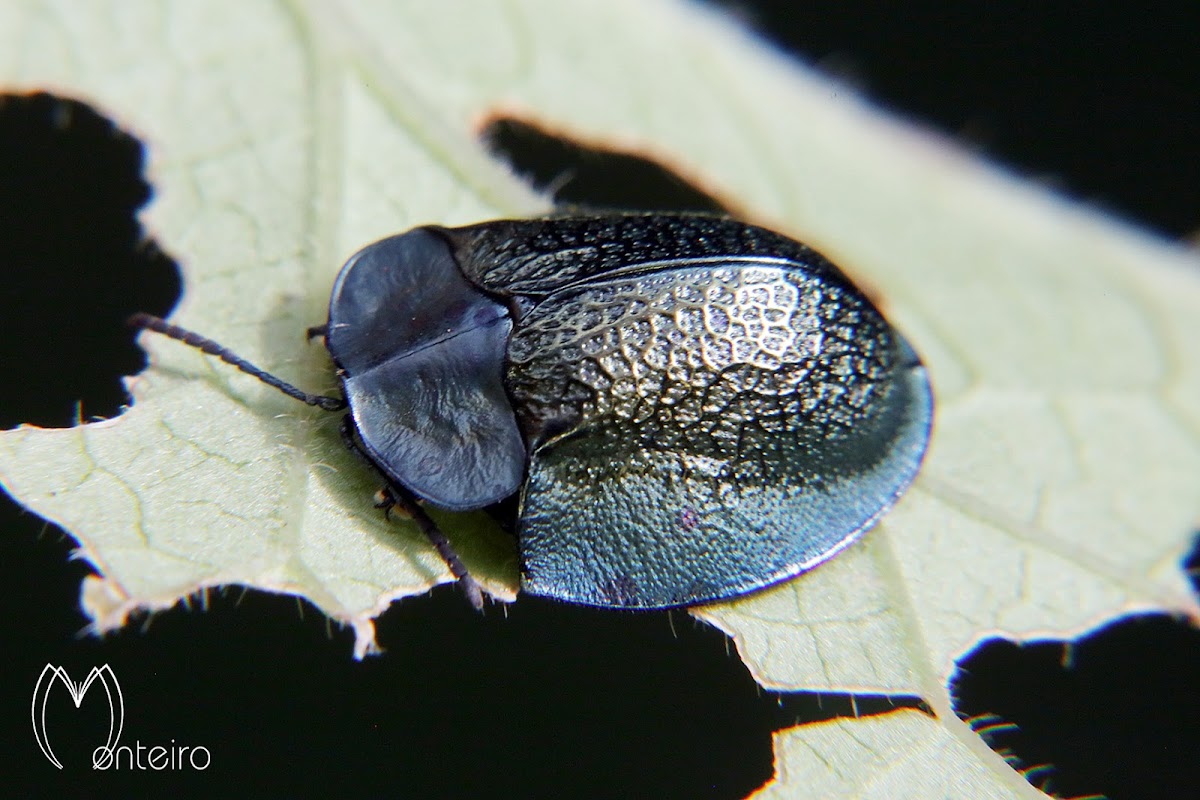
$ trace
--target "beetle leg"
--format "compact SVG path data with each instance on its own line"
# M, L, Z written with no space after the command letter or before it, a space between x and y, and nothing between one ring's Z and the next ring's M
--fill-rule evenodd
M383 511L386 519L391 520L391 513L396 504L395 500L386 487L383 487L376 492L374 498L375 500L374 507Z
M398 509L414 521L426 536L445 562L472 606L478 611L483 609L482 588L469 572L445 535L419 504L414 496L404 488L387 481L380 491L380 499L376 506L384 509L387 516L393 507ZM368 458L359 443L357 433L350 414L343 416L339 431L345 445L378 473L378 469Z
M306 339L310 341L315 338L328 336L328 323L320 325L308 327L306 330Z
M446 563L471 605L478 611L483 611L482 590L477 581L473 578L444 534L433 520L416 501L412 495L401 487L390 485L383 490L390 499L392 504L408 515L422 530Z
M389 521L393 518L410 519L406 512L402 508L397 512L398 505L389 487L385 485L378 490L374 496L375 501L374 507L382 510Z

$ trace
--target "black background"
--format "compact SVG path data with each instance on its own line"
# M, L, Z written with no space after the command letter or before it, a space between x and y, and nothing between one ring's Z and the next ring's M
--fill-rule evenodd
M7 503L0 511L5 687L0 693L0 720L8 733L0 770L11 795L209 794L221 788L263 796L344 794L569 796L740 797L771 775L770 731L796 721L850 712L845 697L760 693L717 632L695 625L687 616L607 614L525 599L477 617L451 588L404 601L381 617L378 637L389 653L359 664L349 660L352 637L297 600L232 590L210 598L208 610L176 608L102 640L79 635L87 622L76 607L83 564L68 561L70 541ZM827 3L740 5L738 10L777 41L903 113L923 119L972 147L1096 205L1116 209L1172 237L1199 229L1200 72L1195 56L1200 14L1190 3L1152 4L1121 10L1090 4L906 5ZM119 323L132 310L168 311L174 298L169 255L132 247L137 235L128 214L149 192L135 180L137 150L76 109L71 127L54 128L63 107L27 100L0 107L0 241L6 288L3 318L7 385L0 423L69 424L81 397L85 416L115 414L123 400L117 376L139 371L142 358ZM1065 794L1107 791L1113 798L1197 795L1200 646L1194 630L1160 617L1129 621L1075 649L1073 669L1061 670L1061 646L1019 647L998 642L980 651L957 684L965 715L991 709L1021 723L1026 764L1059 763L1050 785ZM55 772L36 749L29 726L30 691L44 663L64 664L77 680L94 664L111 663L126 693L126 743L206 745L214 755L209 771L95 775L81 768ZM581 176L563 189L566 199L645 206L683 202L642 195L643 174L615 173L618 198ZM552 148L515 137L509 155L531 172L530 148L544 156ZM610 174L613 162L589 158Z

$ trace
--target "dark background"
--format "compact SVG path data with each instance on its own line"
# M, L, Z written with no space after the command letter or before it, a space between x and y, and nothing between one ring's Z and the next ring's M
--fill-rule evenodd
M0 510L0 567L5 688L0 694L0 722L8 733L0 768L9 795L207 795L222 789L255 795L576 796L741 797L771 775L770 732L795 721L851 713L846 696L761 693L716 631L697 626L684 614L623 615L569 608L531 599L477 617L450 587L398 603L378 623L386 656L355 664L349 657L352 637L297 600L234 590L211 597L207 610L181 608L140 621L101 641L85 635L77 598L84 565L69 561L70 540L6 502ZM1200 70L1195 56L1200 9L1182 1L1117 9L1091 4L885 4L821 2L800 4L740 3L737 10L776 41L891 107L958 137L965 145L1097 206L1113 209L1174 238L1200 229ZM81 398L85 417L115 415L124 399L116 376L140 371L143 361L120 321L134 309L167 313L178 290L168 255L142 245L130 215L150 190L138 181L138 145L115 135L82 108L23 98L0 105L0 269L7 280L3 312L6 386L0 424L68 425ZM964 717L992 711L1020 726L999 740L1031 765L1058 764L1038 778L1065 795L1107 792L1112 798L1197 795L1200 644L1193 629L1159 616L1125 621L1071 649L1070 670L1056 642L1022 647L998 641L979 650L955 683ZM38 753L29 726L30 692L44 663L63 664L77 680L93 665L110 663L125 689L126 743L205 745L214 756L207 772L96 774L71 765L59 774ZM569 168L578 176L562 190L565 201L642 206L694 204L695 197L647 193L660 185L639 164L576 151L512 124L492 131L494 143L538 182ZM77 719L54 742L61 757L92 740ZM858 697L860 711L886 708L885 700Z

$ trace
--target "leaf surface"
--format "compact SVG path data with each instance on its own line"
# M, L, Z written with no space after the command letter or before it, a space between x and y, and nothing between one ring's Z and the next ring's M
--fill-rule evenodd
M770 50L715 14L678 1L443 3L57 3L28 0L0 6L0 76L10 88L54 88L90 102L147 142L156 198L142 222L183 268L187 291L173 320L212 337L259 365L311 390L333 391L337 382L322 347L304 344L303 329L320 322L338 265L365 243L424 222L455 224L540 212L548 205L484 152L475 133L488 116L512 112L583 140L650 154L759 221L819 247L864 285L927 361L937 394L936 430L926 465L913 490L862 543L805 577L748 599L696 611L731 634L760 682L770 687L918 693L937 711L938 720L901 713L784 733L779 791L823 768L841 793L904 785L898 796L924 796L920 765L934 764L989 792L1039 796L952 715L945 685L955 658L985 636L1069 635L1131 608L1167 608L1198 616L1178 564L1200 513L1200 278L1197 256L972 161L941 139L898 123ZM175 342L144 335L153 366L129 382L134 406L119 418L63 430L18 429L0 433L0 482L20 502L72 533L98 574L84 585L84 603L100 631L121 625L133 610L165 608L206 587L237 584L300 595L357 630L359 655L373 647L372 619L393 601L450 578L439 558L411 525L384 521L370 503L375 481L340 444L335 416L310 410ZM513 542L479 515L440 518L467 565L497 597L512 598L518 583ZM829 760L849 742L887 758Z

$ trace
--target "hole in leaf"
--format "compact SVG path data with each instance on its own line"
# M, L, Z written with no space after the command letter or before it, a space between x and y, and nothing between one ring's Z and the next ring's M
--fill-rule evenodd
M0 429L26 422L60 428L74 423L79 407L84 418L116 416L127 399L120 377L142 371L146 360L123 321L137 309L164 315L178 299L181 282L175 263L150 241L144 239L135 212L150 199L152 189L142 177L143 145L91 108L77 101L39 93L27 95L0 95L0 251L0 269L7 286L0 315L5 324L4 361L13 366L8 376L12 385L0 410Z
M768 38L870 95L874 100L923 119L1039 180L1064 187L1091 203L1121 208L1175 236L1193 236L1196 232L1200 161L1192 157L1200 128L1200 70L1196 69L1194 43L1200 30L1200 6L1193 3L1163 3L1148 15L1140 4L1096 3L947 4L943 3L869 4L870 14L847 13L844 3L821 0L801 4L764 0L720 0L720 4L749 22Z
M767 692L756 684L724 634L681 613L618 613L570 606L524 595L502 615L490 613L482 625L453 591L438 590L434 605L449 603L448 614L432 627L424 604L408 602L393 606L380 622L380 644L434 688L418 715L420 730L437 732L426 739L433 751L414 755L410 770L423 770L418 761L460 764L458 793L528 794L528 786L555 787L571 797L603 785L608 796L741 798L772 778L772 731L803 722L887 712L899 707L920 707L916 698ZM445 774L428 768L429 790L434 791ZM490 766L481 769L462 757L463 748Z
M1066 797L1100 794L1113 798L1193 797L1200 782L1200 658L1200 631L1184 622L1158 613L1123 618L1072 641L1049 640L1022 644L999 638L987 640L961 659L950 686L956 713L970 722L988 744L1043 791Z
M726 212L726 208L717 200L656 161L632 154L591 147L570 139L554 135L527 122L511 118L498 118L488 123L480 135L490 150L507 161L537 189L548 193L561 205L606 209Z

